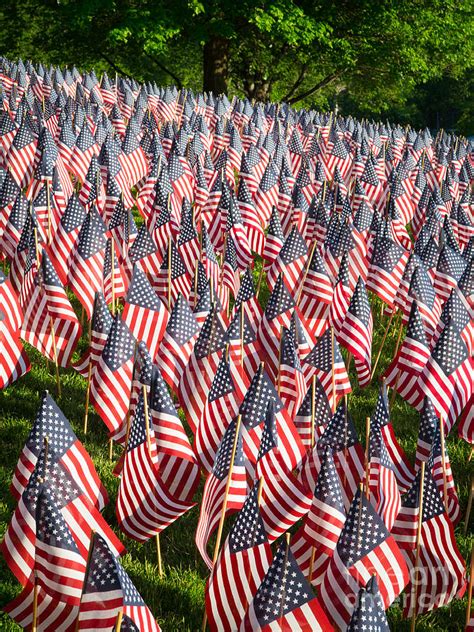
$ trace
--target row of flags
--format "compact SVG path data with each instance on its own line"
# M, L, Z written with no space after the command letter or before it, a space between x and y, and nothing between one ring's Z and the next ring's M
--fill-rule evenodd
M58 367L72 366L87 380L87 400L123 451L114 471L120 480L116 506L117 523L124 535L142 543L157 535L194 506L201 473L206 476L195 536L196 547L211 572L206 589L206 615L210 629L363 629L369 613L377 629L388 629L384 611L401 596L405 616L412 618L461 598L467 587L465 567L453 532L462 515L445 440L456 423L459 436L473 444L474 246L474 148L463 138L319 113L200 94L79 72L0 60L0 252L10 273L0 275L1 388L7 387L30 369L23 339ZM125 549L100 514L108 499L90 458L52 397L46 393L13 477L12 492L18 504L2 545L3 555L24 590L6 609L20 625L49 629L159 629L118 560ZM406 456L391 422L388 388L420 413L420 428L414 465ZM348 368L353 359L359 389L369 386L376 375L383 377L376 408L368 421L365 450L359 438L349 410L355 408ZM399 341L391 364L378 373L372 341L380 307L386 328L397 327ZM74 353L81 336L88 335L88 349L79 359ZM224 520L238 514L221 548ZM80 319L71 305L72 293L83 307ZM213 533L218 538L213 553L208 549Z

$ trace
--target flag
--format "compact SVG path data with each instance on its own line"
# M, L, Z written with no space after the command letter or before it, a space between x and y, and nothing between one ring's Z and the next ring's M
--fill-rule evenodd
M225 516L241 509L244 503L247 492L247 488L245 464L239 418L236 418L229 424L223 436L218 449L213 469L206 479L195 538L196 546L207 566L212 570L213 562L207 552L207 544L213 532L221 519L224 502L226 500Z
M34 136L29 123L24 119L21 123L15 135L11 144L6 158L11 175L20 188L26 188L30 182L34 169L34 160L36 149L37 141Z
M367 279L367 288L373 292L385 303L392 308L408 259L408 253L404 248L387 237L381 236L376 237Z
M260 219L261 223L266 226L270 217L272 212L272 208L277 206L278 200L278 177L273 164L271 160L266 167L255 194L254 199L255 206Z
M179 383L194 347L199 333L199 327L187 300L179 293L171 311L160 347L160 352L157 359L157 363L165 381L175 394L178 394Z
M121 270L114 246L113 237L107 239L103 270L103 277L102 281L104 298L107 304L118 303L118 299L124 297L126 293L126 282Z
M306 390L306 384L296 346L296 342L293 334L288 328L283 328L281 340L280 361L277 381L279 394L283 404L287 410L289 417L293 420L302 403Z
M276 260L285 241L284 233L281 226L280 215L276 207L273 206L269 222L262 255L264 269L267 273Z
M420 469L413 484L402 501L402 506L393 528L393 534L402 551L410 572L411 581L407 586L405 593L404 616L411 617L414 613L421 614L449 604L455 597L462 598L466 585L465 563L458 550L452 524L447 515L438 489L429 470L425 471L422 499L420 503L421 471ZM414 565L416 554L417 529L420 506L422 507L422 522L418 564L416 571ZM418 582L416 599L413 581Z
M241 277L239 290L235 300L234 309L233 313L235 314L242 304L246 316L253 331L256 333L257 331L260 320L263 314L263 311L255 291L251 268L248 268Z
M140 542L144 542L162 531L192 507L194 503L179 500L171 494L161 479L155 436L149 420L143 393L141 392L128 435L123 466L117 498L116 515L120 529L129 537Z
M390 632L390 630L386 616L383 602L380 595L376 577L372 577L367 583L365 587L361 588L358 595L356 604L347 628L347 632Z
M145 343L153 360L155 359L168 322L169 314L165 306L155 292L146 275L139 267L135 266L130 284L124 302L124 309L122 315L123 322L129 329L131 333L137 340Z
M254 330L245 312L245 308L244 303L240 303L239 307L234 310L234 315L226 332L226 339L228 346L228 353L233 365L240 373L241 377L245 376L250 381L257 370L260 363L261 350Z
M349 352L353 354L359 383L359 386L362 388L368 385L371 379L371 355L373 322L371 310L365 285L360 276L340 330L338 334L339 339Z
M240 626L240 632L253 632L260 631L264 632L290 630L297 632L307 630L327 632L333 629L322 609L319 601L314 595L310 586L298 565L290 548L288 542L283 541L280 546L266 575L259 587Z
M150 384L150 400L149 404L150 418L155 437L159 468L159 475L164 485L172 495L180 500L189 501L193 496L200 481L200 469L186 433L158 367L154 366L151 373Z
M430 357L430 348L428 344L424 325L418 309L417 301L413 300L405 337L396 356L384 373L387 385L393 389L409 404L419 409L423 401L423 395L419 389L418 382L420 376Z
M448 433L471 397L474 387L472 377L474 366L474 358L470 356L467 347L451 319L446 325L438 339L429 359L419 379L419 387L422 393L429 397L433 404L437 415L444 418Z
M43 589L46 594L60 602L64 602L77 607L80 602L83 582L86 569L86 558L80 553L69 528L60 510L57 505L53 494L46 488L40 488L36 504L36 530L34 575L36 584Z
M351 287L349 271L349 260L346 252L342 257L330 306L329 313L329 321L334 328L336 332L340 331L345 317L349 308L351 297Z
M43 447L45 438L48 438L48 452L49 458L53 458L77 483L88 497L91 503L97 506L99 510L103 509L108 501L107 493L98 476L91 458L86 450L75 434L70 423L49 393L45 392L28 437L21 453L13 475L10 491L15 499L19 501L35 468Z
M84 307L88 319L92 318L92 311L96 292L102 289L102 282L105 252L107 241L105 235L105 225L95 209L91 209L90 213L86 216L80 230L75 251L69 263L68 276L68 283L80 302Z
M281 275L288 290L293 297L297 296L306 263L308 252L306 243L298 229L294 226L285 241L278 255L267 272L267 281L270 291L273 291L280 276Z
M31 366L28 356L19 338L20 332L10 330L6 324L6 316L0 308L0 344L2 349L2 353L0 357L0 390L6 388L30 370Z
M99 360L107 340L108 335L113 322L113 318L106 302L104 296L101 292L97 292L95 296L93 312L91 321L90 342L89 347L79 360L72 365L79 374L88 379L89 369L92 372Z
M332 416L332 410L326 394L319 379L314 375L311 381L311 384L294 419L294 424L297 430L302 443L306 450L314 447L327 424Z
M341 485L330 447L321 448L321 465L308 514L304 517L302 525L292 539L291 549L298 564L310 583L314 586L319 586L321 583L337 544L338 540L346 519Z
M311 259L306 269L306 276L298 300L298 306L302 315L306 321L311 332L314 337L318 338L322 335L329 324L328 318L330 309L334 296L333 286L322 257L317 247L313 249Z
M118 314L113 322L101 356L93 371L90 389L90 401L110 432L116 435L120 432L120 439L125 431L125 422L129 408L136 341L129 328Z
M346 629L351 617L360 587L365 586L371 577L376 576L384 609L388 607L402 591L409 579L407 566L401 551L394 538L388 531L372 505L362 492L358 490L352 503L335 551L322 582L319 595L322 605L327 615L339 629Z
M105 541L100 535L96 534L90 554L90 562L84 582L84 590L78 616L78 630L88 630L93 631L114 629L118 612L130 619L141 632L159 632L160 628L129 577Z
M242 508L239 513L223 546L209 579L206 590L206 610L210 629L214 631L226 629L238 630L246 611L272 561L272 553L259 510L258 485L255 485L249 493Z
M69 159L69 168L78 179L80 182L84 182L93 156L98 154L98 146L91 132L88 124L85 119L81 129L81 130L76 140Z

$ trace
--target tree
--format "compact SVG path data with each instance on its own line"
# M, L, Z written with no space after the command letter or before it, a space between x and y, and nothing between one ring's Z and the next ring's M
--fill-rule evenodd
M474 35L474 18L469 3L462 0L323 0L177 0L4 0L0 13L0 51L10 56L24 56L52 63L79 65L131 75L140 80L154 80L207 91L236 93L257 100L280 99L292 104L327 106L331 97L342 91L361 110L376 114L406 102L416 86L446 75L456 78L473 66L472 40Z

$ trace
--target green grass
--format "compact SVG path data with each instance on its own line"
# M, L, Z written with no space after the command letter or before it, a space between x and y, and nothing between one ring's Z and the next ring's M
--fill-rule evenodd
M105 518L125 543L128 552L121 561L164 631L200 630L204 603L204 589L207 571L194 545L194 535L198 514L198 505L160 535L164 568L163 579L158 576L154 540L142 545L124 537L118 530L115 515L115 505L118 481L112 474L113 465L108 461L107 432L103 423L91 409L89 415L89 433L84 437L83 426L86 381L72 370L61 370L62 397L57 401L92 457L98 472L109 493L110 501L104 512ZM2 537L16 505L8 491L12 474L38 408L42 391L47 388L56 399L56 388L53 367L47 367L45 359L29 347L32 371L0 394L0 442L2 453L0 464L0 534ZM350 377L355 390L349 397L349 408L364 442L365 418L373 412L377 397L377 379L388 365L395 347L398 331L394 317L372 387L361 391L356 386L357 382L353 368ZM469 447L453 433L446 439L464 517L470 483L473 473L473 462L468 462ZM397 396L392 412L392 418L396 433L409 458L413 461L418 429L418 414ZM465 600L418 618L417 630L462 630L464 623L466 604ZM21 589L2 558L0 561L0 608L17 595ZM374 328L373 359L378 350L388 319L380 319L380 302L373 298ZM462 555L467 561L473 543L472 535L462 536L463 522L456 529L457 542ZM397 605L391 607L388 614L392 630L409 630L409 623L401 619L401 610ZM0 630L20 630L6 614L0 613ZM268 292L263 282L261 295L262 303L266 302ZM77 355L86 349L86 340L82 339ZM120 449L114 448L114 459L118 458ZM261 266L257 263L256 277Z

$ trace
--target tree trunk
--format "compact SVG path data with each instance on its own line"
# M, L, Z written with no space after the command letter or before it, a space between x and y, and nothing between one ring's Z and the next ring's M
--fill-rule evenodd
M229 72L229 61L230 43L228 39L222 38L217 36L205 43L203 53L203 90L206 92L212 91L216 95L227 92L227 83Z

